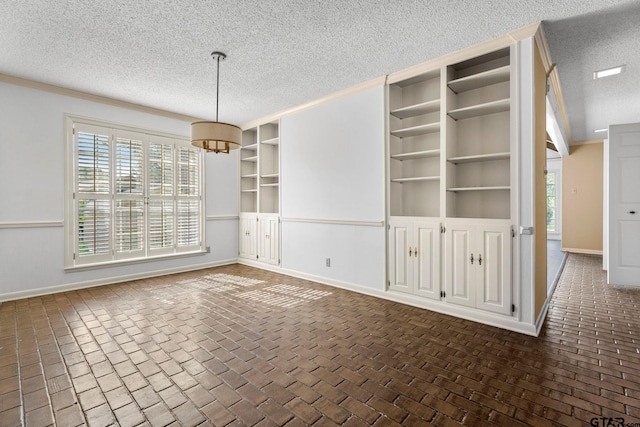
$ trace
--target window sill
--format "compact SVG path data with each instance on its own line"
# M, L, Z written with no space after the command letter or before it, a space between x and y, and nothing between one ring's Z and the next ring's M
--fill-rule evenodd
M197 251L173 254L161 255L151 257L147 257L112 261L96 263L68 266L64 268L64 272L76 272L123 266L140 264L175 259L206 255L208 252L205 250L199 250Z

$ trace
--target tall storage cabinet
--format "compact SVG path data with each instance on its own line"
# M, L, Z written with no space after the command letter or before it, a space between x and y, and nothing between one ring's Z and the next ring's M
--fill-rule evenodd
M511 316L512 304L512 219L514 151L511 131L515 116L511 111L513 64L516 48L514 44L401 79L390 78L388 89L388 287L390 291L397 291L436 300L445 307L449 304Z
M279 122L275 121L244 130L240 156L240 216L239 257L275 264L280 264L280 229L279 225L280 199L280 153Z

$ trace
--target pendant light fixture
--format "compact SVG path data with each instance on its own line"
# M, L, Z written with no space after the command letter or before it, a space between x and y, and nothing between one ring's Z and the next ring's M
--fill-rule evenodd
M238 126L218 121L219 71L220 60L224 60L226 56L223 52L215 51L210 54L216 62L217 67L216 80L216 117L215 121L200 121L191 123L191 137L192 145L203 149L208 152L221 153L228 153L232 150L240 147L242 134L241 130Z

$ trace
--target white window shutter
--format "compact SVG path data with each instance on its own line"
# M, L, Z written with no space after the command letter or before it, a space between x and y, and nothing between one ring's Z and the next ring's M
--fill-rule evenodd
M198 251L202 250L203 219L201 170L202 154L199 149L192 147L185 141L165 136L153 135L133 129L116 129L90 121L76 120L73 124L73 162L74 166L73 265L85 265Z

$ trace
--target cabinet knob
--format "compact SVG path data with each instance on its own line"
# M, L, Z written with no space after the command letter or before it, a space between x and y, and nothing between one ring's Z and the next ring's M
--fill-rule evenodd
M471 254L470 261L472 265L474 262L474 257L472 252Z
M478 259L479 265L482 265L482 256L480 253Z
M636 211L632 211L634 210L630 211L629 210L629 214L636 214Z
M409 253L410 258L412 255L412 249L410 246Z
M414 256L418 257L416 256L418 256L418 251L417 247L415 248L414 249Z

